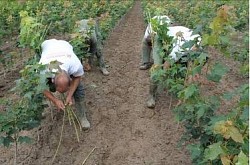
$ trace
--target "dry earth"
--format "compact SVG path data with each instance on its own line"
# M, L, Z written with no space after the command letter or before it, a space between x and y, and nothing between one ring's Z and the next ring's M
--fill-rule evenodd
M177 145L183 132L183 128L174 119L174 115L170 109L178 102L173 99L165 92L158 94L157 104L154 110L146 108L145 102L148 95L149 83L149 72L137 69L141 60L141 42L145 29L140 2L137 1L133 7L122 19L105 42L104 49L103 49L106 62L109 66L110 76L103 76L95 66L91 72L86 72L85 76L83 80L86 88L86 99L88 110L88 117L91 123L91 128L89 131L80 133L80 143L77 142L74 128L66 122L61 145L59 151L53 164L72 165L81 165L86 158L85 165L190 165L191 161L187 151L183 148L178 148ZM40 127L29 132L23 132L34 138L34 143L29 145L25 144L19 146L17 163L21 165L46 165L50 164L56 150L59 140L62 122L63 114L54 111L54 120L51 116L49 108L45 110L45 119ZM248 78L239 75L239 63L223 57L213 49L209 49L211 64L220 61L227 65L230 70L228 74L224 77L219 85L202 86L202 93L205 95L218 95L226 91L231 91L239 86L240 84L248 82ZM13 80L18 78L18 72L25 62L21 62L10 71L6 71L3 69L0 73L0 97L6 96L6 90L13 86ZM0 164L6 165L13 164L14 151L14 147L9 148L0 148ZM218 113L226 113L237 100L237 98L231 102L223 101ZM89 157L88 154L93 151Z
M141 40L143 36L145 28L140 3L136 2L134 6L124 17L116 27L105 43L104 50L105 59L109 66L110 76L103 76L95 67L91 72L87 72L84 79L86 90L86 98L88 110L88 114L91 124L91 129L87 132L81 132L80 137L80 143L77 142L73 127L67 122L65 128L61 145L56 158L53 164L72 165L80 165L91 151L93 149L93 153L89 156L85 164L90 165L163 165L191 164L187 151L176 147L182 133L181 127L174 121L174 117L169 107L172 101L165 94L161 94L154 110L146 108L145 103L148 94L149 82L149 78L148 71L142 71L138 69L141 58ZM41 127L25 134L32 135L35 140L33 144L19 146L18 153L18 164L29 165L43 165L50 164L58 144L62 122L62 113L57 113L54 121L48 112L41 126ZM0 164L13 164L14 148L8 149L1 149Z

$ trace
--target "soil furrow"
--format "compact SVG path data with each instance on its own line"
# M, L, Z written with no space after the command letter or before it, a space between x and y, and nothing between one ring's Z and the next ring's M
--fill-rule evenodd
M80 133L80 143L77 142L74 129L66 122L62 143L57 156L53 164L72 165L80 165L94 147L96 148L86 161L85 165L184 165L191 164L190 159L186 151L177 147L177 144L182 132L182 128L174 121L174 117L169 107L171 103L171 98L164 92L158 95L157 105L155 109L150 109L146 108L145 103L148 95L149 81L149 72L139 70L138 67L141 60L141 43L144 32L146 26L144 22L140 2L138 0L133 7L116 27L105 42L103 52L109 68L110 76L103 76L97 68L93 67L91 72L86 72L84 80L86 91L86 99L88 110L88 116L91 123L91 128L89 131ZM47 114L40 128L26 133L28 135L32 135L37 141L33 144L19 146L18 155L18 163L28 165L45 165L50 164L58 144L62 121L63 113L56 113L54 121L51 119L50 110L46 109ZM0 163L5 164L12 164L13 156L13 148L10 150L3 150Z

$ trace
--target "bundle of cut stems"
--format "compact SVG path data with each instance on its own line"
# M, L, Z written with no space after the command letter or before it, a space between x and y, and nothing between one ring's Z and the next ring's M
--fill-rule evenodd
M70 105L65 105L65 109L63 110L64 114L63 116L63 120L60 136L59 142L55 153L51 163L52 165L54 161L57 154L59 150L59 148L61 144L63 133L65 122L66 115L67 115L70 125L72 125L72 122L76 133L77 141L80 142L78 128L77 130L77 125L79 126L79 130L83 130L81 129L81 125L80 122L77 116L74 111L73 107ZM63 101L64 103L66 99L64 95L62 94Z

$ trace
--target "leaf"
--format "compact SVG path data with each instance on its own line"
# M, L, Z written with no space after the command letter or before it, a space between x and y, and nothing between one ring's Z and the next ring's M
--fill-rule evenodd
M223 75L228 72L228 68L223 65L219 63L216 63L213 67L210 74L208 74L207 78L212 81L217 82L219 82Z
M192 35L198 34L202 32L203 26L201 25L197 25L195 29L193 30Z
M215 134L221 134L224 138L229 139L230 137L229 133L228 128L225 123L227 122L223 120L221 121L219 121L215 123L214 128L215 129L213 129Z
M241 151L239 155L238 156L238 163L237 161L236 165L247 165L248 163L249 158Z
M200 64L202 64L207 60L208 56L208 54L206 53L202 53L197 57L197 61L198 60Z
M196 66L196 67L192 69L192 74L193 76L197 74L200 74L201 72L202 67L203 66L200 65Z
M206 107L205 106L201 106L201 108L200 106L197 112L197 119L200 119L204 114L206 110Z
M226 156L221 156L221 160L223 165L230 165L231 164L231 160Z
M32 139L30 137L26 136L21 136L18 138L18 142L23 143L31 143L32 141Z
M9 131L10 133L11 129L12 131L14 126L10 124L7 122L7 123L1 126L1 130L8 133Z
M244 143L242 145L242 151L245 153L249 153L249 138L245 138L244 141Z
M240 115L240 119L244 121L248 121L249 119L249 107L245 107L247 108L244 108L242 114Z
M203 46L207 45L211 45L211 46L219 44L218 43L218 37L216 35L212 35L204 34L203 37L202 44Z
M0 137L0 144L3 144L5 147L9 147L14 140L11 136L6 136L8 137Z
M23 122L23 123L27 124L25 129L27 130L32 129L39 126L40 122L36 120L31 120Z
M229 37L225 36L220 36L219 38L221 42L221 44L225 45L229 45L230 41Z
M221 18L217 17L215 17L212 22L211 22L209 27L213 30L213 34L214 33L220 34L223 29L222 26L222 24L221 24L223 20Z
M220 121L216 123L215 122L214 128L214 132L217 134L221 134L224 138L229 139L230 137L236 142L238 142L243 143L243 139L242 135L239 131L238 128L237 128L234 126L232 121L228 120L229 121Z
M215 143L211 145L207 146L209 147L205 149L204 155L206 160L215 160L219 155L224 153L224 152L220 145L222 144L222 142L218 142L216 143Z
M202 151L201 153L200 145L198 144L189 144L187 147L188 150L190 151L192 160L196 159L197 158L201 155Z
M32 92L28 92L24 94L26 95L22 96L29 99L31 99L33 93Z
M60 69L61 71L60 66L62 63L56 60L55 61L51 61L48 65L48 69L50 70L57 69L60 71Z
M190 50L195 43L195 41L193 40L189 40L191 41L186 41L181 47L184 49L189 48Z
M229 132L230 137L236 142L238 142L243 143L243 139L242 135L239 131L238 128L234 127L235 126L230 126L228 130Z
M196 85L193 84L189 86L184 90L184 98L187 99L194 95L198 90Z

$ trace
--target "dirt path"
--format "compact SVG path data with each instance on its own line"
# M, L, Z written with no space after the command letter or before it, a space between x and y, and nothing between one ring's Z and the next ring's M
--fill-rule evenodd
M80 165L95 146L96 148L87 160L85 165L174 165L191 164L189 157L184 149L177 149L177 144L181 134L181 129L174 120L174 116L169 108L170 104L170 98L163 94L160 95L156 108L153 110L145 107L145 101L148 95L149 79L148 71L142 71L137 68L140 62L141 46L141 40L143 36L145 27L141 10L140 3L136 2L135 6L131 10L114 30L106 42L104 49L104 53L111 75L107 77L101 75L101 73L95 68L90 72L86 73L86 79L84 80L86 85L86 98L89 111L88 115L92 126L88 132L81 132L80 143L77 143L75 133L73 127L68 124L66 124L62 143L54 164L71 165ZM36 143L26 147L26 145L19 149L19 164L39 165L50 164L58 143L62 121L62 114L57 115L57 120L52 122L49 113L38 132L40 138ZM7 164L11 162L3 158L0 163ZM6 156L10 151L5 151L2 156ZM33 133L34 137L37 138L37 134ZM10 155L7 159L13 159Z

